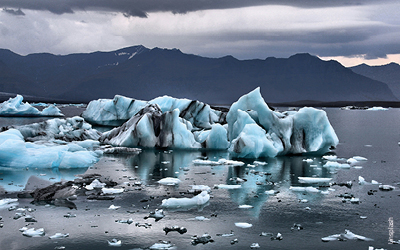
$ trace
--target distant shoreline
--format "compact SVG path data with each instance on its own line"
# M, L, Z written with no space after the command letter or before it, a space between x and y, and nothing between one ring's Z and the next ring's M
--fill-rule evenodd
M307 100L291 102L285 102L277 103L269 102L266 100L268 105L271 107L302 107L306 106L311 107L343 107L347 106L362 107L370 107L379 106L387 108L389 107L398 108L400 107L400 101L346 101L326 102ZM88 104L88 102L76 102L67 100L51 98L32 96L26 95L28 96L23 95L24 99L24 102L37 103L43 102L44 103L70 104L75 104L79 103ZM0 102L4 102L10 98L15 98L16 94L2 92L4 93L0 93ZM228 107L232 104L225 104L207 103L211 106L216 107Z

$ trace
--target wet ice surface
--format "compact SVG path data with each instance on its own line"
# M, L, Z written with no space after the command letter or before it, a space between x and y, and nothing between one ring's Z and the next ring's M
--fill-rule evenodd
M108 242L121 241L120 249L157 249L162 246L179 249L246 249L257 248L257 244L263 249L367 249L371 246L375 248L396 249L397 245L389 245L390 232L389 227L392 220L393 241L400 240L398 206L400 199L397 184L400 180L398 165L400 161L397 133L400 123L400 113L398 109L381 112L374 112L327 110L328 116L341 142L336 150L339 164L347 164L347 160L356 156L367 157L367 161L360 161L348 168L323 167L329 160L314 156L296 157L284 157L255 161L244 161L244 166L196 164L192 161L206 156L208 160L230 159L225 152L144 151L138 155L122 156L105 156L85 173L98 173L119 183L114 189L123 189L123 193L113 193L114 200L88 200L86 196L79 196L73 202L78 206L76 210L54 205L34 205L31 198L20 198L16 201L3 202L4 207L0 206L0 246L5 249L53 249L61 247L68 249L114 249ZM12 172L1 169L0 184L6 189L21 189L31 174L47 180L73 179L75 175L84 172L72 173L35 170ZM181 210L162 208L162 200L172 198L191 198L205 190L210 192L210 200L204 204ZM322 238L346 232L346 230L375 241L348 240L323 242ZM44 229L45 237L26 237L18 230L22 227ZM331 186L327 183L300 183L298 177L329 178L337 184ZM163 185L157 182L168 177L180 179L179 185ZM379 189L379 185L372 184L372 180L396 188L390 191ZM176 229L185 228L188 232L181 234L174 230L165 235L164 228ZM192 245L192 241L204 237L205 241L210 236L211 242ZM0 200L4 198L16 198L16 193L2 194ZM215 188L215 185L234 185L241 188ZM26 222L25 217L31 215L38 222ZM68 235L68 237L49 239L50 235ZM359 185L359 176L363 177L366 183ZM14 219L16 213L26 213L18 219ZM351 202L352 198L360 199L358 203ZM242 226L251 224L251 227L238 227L235 222ZM111 205L120 209L109 209Z

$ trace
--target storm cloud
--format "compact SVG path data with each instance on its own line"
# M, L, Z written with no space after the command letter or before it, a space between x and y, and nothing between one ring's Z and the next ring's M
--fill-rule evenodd
M63 54L98 51L108 51L139 44L148 47L179 48L184 52L203 56L216 57L231 55L239 59L247 59L273 57L287 57L296 53L306 52L322 57L339 57L372 59L383 58L393 54L400 54L400 3L396 1L370 1L366 0L354 1L331 1L307 0L303 1L253 0L246 1L238 0L169 0L120 0L116 1L102 0L91 1L77 0L63 0L59 1L49 0L0 0L0 8L4 8L0 15L0 47L24 54L39 52L48 52L56 54Z

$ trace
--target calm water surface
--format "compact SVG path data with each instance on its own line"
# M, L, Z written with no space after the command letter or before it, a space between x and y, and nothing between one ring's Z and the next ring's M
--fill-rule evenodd
M30 175L49 180L73 179L75 174L88 173L99 173L110 177L124 187L126 191L111 201L88 201L85 196L79 196L75 202L77 211L62 207L32 205L30 199L19 199L19 207L29 206L37 210L31 213L39 221L28 226L46 229L46 237L30 238L22 236L18 229L28 224L22 219L14 220L15 211L0 209L3 226L0 230L0 249L52 249L63 246L67 249L113 249L106 242L114 238L122 240L122 249L148 248L160 240L170 241L179 249L250 249L250 245L256 242L264 249L366 249L370 246L377 248L398 249L398 245L387 244L389 239L400 240L400 214L398 210L400 194L397 189L388 192L380 191L376 185L358 185L358 176L363 176L368 183L372 180L398 187L400 181L399 150L400 109L392 109L385 111L345 110L331 108L325 109L341 143L334 152L340 157L347 158L357 155L367 157L368 161L358 164L363 168L339 169L328 169L323 166L324 162L320 157L306 156L279 157L271 159L262 159L269 164L262 166L252 166L252 160L241 167L193 165L192 160L202 156L210 159L229 158L227 152L169 151L145 151L138 155L122 157L104 157L95 165L89 169L62 170L58 171L40 170L19 171L8 169L0 169L0 185L9 193L1 197L16 197L14 191L23 189ZM240 189L231 190L221 189L212 189L212 198L206 205L182 211L165 211L166 217L156 223L153 219L143 219L149 212L159 208L163 199L171 197L192 197L184 193L194 184L202 184L212 187L217 184L234 184L235 176L245 180ZM297 181L299 176L331 177L337 183L353 181L352 188L333 186L329 194L294 192L288 187L303 185ZM375 241L338 241L323 243L320 238L340 233L346 229ZM191 236L208 233L215 241L204 245L191 246ZM156 181L165 177L176 177L183 181L176 187L160 186ZM32 118L0 118L0 126L32 122ZM339 195L348 192L360 199L360 204L343 203ZM188 232L182 235L176 232L164 233L164 226L175 226L186 227ZM260 236L261 232L282 233L283 240L272 240L268 237ZM52 240L47 237L58 232L71 234L68 238ZM235 226L234 222L245 222L253 224L251 228L240 228ZM122 224L114 221L129 218L134 220L133 224ZM135 222L152 224L150 228L135 227ZM303 230L290 230L294 223L302 224ZM234 236L222 237L216 234L229 233L234 230ZM198 215L210 219L205 221L192 220ZM62 216L69 212L76 214L75 219ZM112 204L122 207L117 210L107 209ZM251 205L251 209L238 208L242 204ZM133 186L134 181L142 181L142 186ZM279 191L274 195L265 194L269 190ZM237 244L231 245L233 239L239 240ZM375 190L372 195L368 195L369 190ZM305 161L312 158L312 162Z

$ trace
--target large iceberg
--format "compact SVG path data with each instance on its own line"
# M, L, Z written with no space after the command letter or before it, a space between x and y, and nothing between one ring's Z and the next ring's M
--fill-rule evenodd
M110 144L115 146L136 147L149 147L194 149L203 148L223 150L228 149L232 157L247 158L274 157L278 155L311 153L318 154L323 154L327 152L338 144L338 139L327 117L325 111L307 107L303 108L298 111L277 112L270 109L262 97L259 87L241 98L231 106L227 113L220 110L213 109L209 105L196 101L192 101L185 99L178 99L166 96L156 98L148 102L136 101L116 96L113 101L98 100L93 102L84 113L88 120L93 120L94 114L97 113L96 123L110 123L109 117L121 117L121 114L131 114L125 116L128 120L121 126L104 133L100 139L102 143ZM114 110L114 115L108 114L104 108L97 112L91 108L100 102L110 110ZM123 106L128 110L123 110Z
M36 108L32 106L28 103L23 103L23 96L19 95L18 94L15 98L11 98L8 100L0 104L0 116L64 116L58 108L53 105L51 105L40 111Z
M93 124L108 126L120 126L127 121L145 107L150 104L157 105L163 113L177 109L179 110L179 116L184 119L191 122L194 127L203 128L211 128L211 125L215 123L225 123L225 114L224 112L214 109L209 105L198 101L194 101L187 99L180 99L167 96L158 97L148 102L140 100L133 99L119 95L115 95L114 99L104 99L94 100L90 102L87 108L82 115L85 119L87 121Z
M179 110L177 109L163 113L157 104L150 104L142 109L134 116L120 127L104 133L100 139L101 142L107 143L116 146L129 146L134 147L138 146L147 147L161 147L165 148L169 147L178 148L200 148L200 144L194 140L194 136L191 131L193 127L189 121L179 117Z
M11 129L0 133L0 167L23 168L72 168L89 167L98 161L102 151L95 151L87 150L84 146L92 145L96 143L93 141L86 143L70 143L63 145L25 142L23 136L19 130Z

